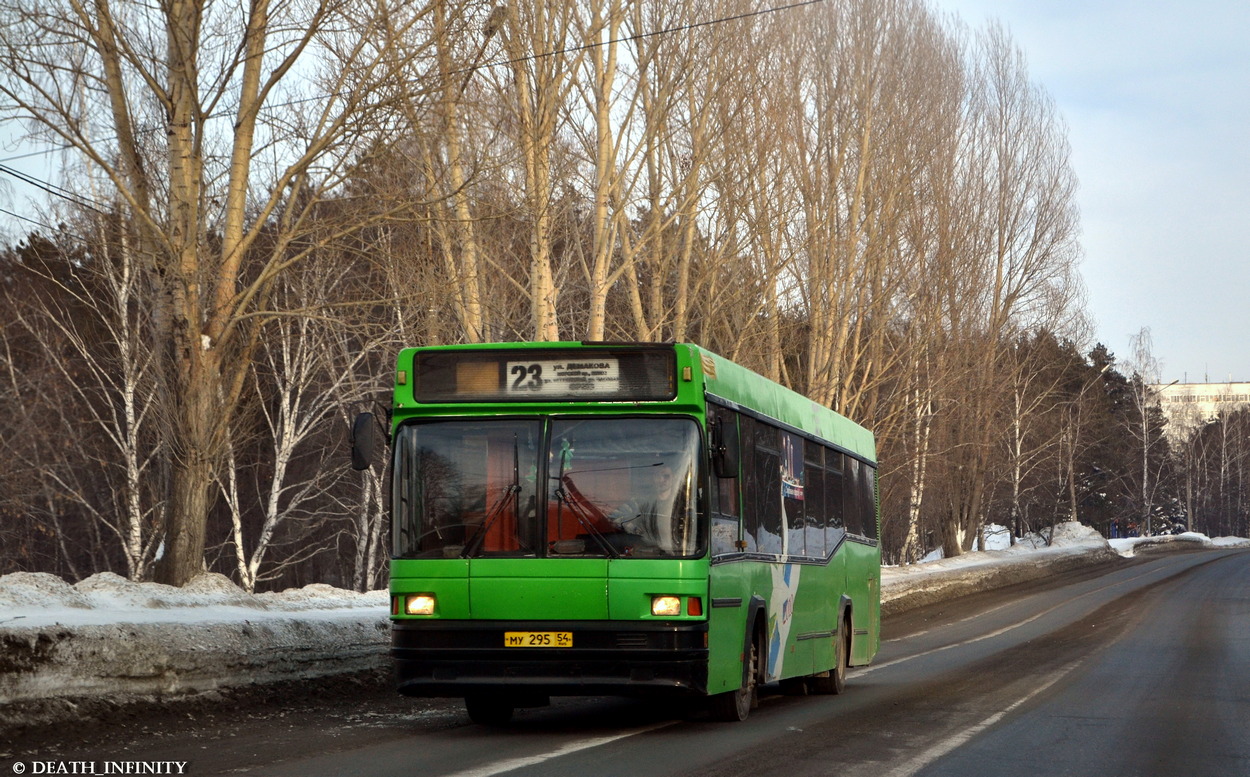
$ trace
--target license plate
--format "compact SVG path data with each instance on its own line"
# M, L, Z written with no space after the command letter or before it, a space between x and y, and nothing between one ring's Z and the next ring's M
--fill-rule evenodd
M573 632L504 632L504 646L509 647L548 647L567 648L573 645Z

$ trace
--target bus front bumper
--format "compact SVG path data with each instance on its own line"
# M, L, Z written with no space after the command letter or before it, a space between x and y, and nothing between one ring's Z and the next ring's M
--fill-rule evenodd
M695 695L707 693L707 622L652 622L590 621L537 622L398 620L392 622L392 649L399 693L410 696L457 697L484 692L505 691L547 695L607 695L630 696ZM571 647L506 647L504 632L572 633Z

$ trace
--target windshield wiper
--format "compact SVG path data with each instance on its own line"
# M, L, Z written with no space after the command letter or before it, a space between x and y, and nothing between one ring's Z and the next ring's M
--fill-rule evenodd
M568 476L562 476L562 486L556 489L555 494L559 505L567 505L580 524L586 529L588 534L601 546L606 554L620 559L620 554L610 543L587 515L583 506L578 504L577 498L580 494ZM570 497L570 491L565 489L566 484L574 496Z
M565 474L565 455L568 451L561 451L560 468L558 476L558 485L554 492L557 502L557 524L561 519L562 508L567 505L579 523L586 529L588 534L600 545L605 554L620 559L620 554L594 525L585 512L585 507L577 502L585 499L573 483L569 474Z
M472 557L478 550L485 539L489 530L500 516L510 497L513 502L513 514L519 518L519 496L522 490L519 484L519 442L514 432L514 458L512 478L511 484L507 487L487 513L484 519L462 550L461 557L466 558Z

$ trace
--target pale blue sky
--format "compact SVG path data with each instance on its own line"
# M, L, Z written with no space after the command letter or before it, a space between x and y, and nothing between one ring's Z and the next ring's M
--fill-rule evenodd
M1003 22L1028 58L1031 74L1054 98L1068 125L1082 213L1084 258L1082 266L1097 337L1123 359L1130 357L1130 337L1149 326L1163 381L1250 380L1250 3L1241 0L1138 1L1108 0L928 0L939 11L955 13L975 29L993 17Z

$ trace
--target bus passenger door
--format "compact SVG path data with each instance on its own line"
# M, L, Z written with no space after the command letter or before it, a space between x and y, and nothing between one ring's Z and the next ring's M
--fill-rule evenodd
M708 619L709 639L708 694L714 694L736 690L742 686L744 650L750 601L751 582L748 573L749 568L756 565L745 563L714 563L710 567Z
M708 405L711 456L710 499L711 527L710 550L712 561L709 571L709 644L708 693L713 694L737 690L742 684L742 665L752 584L750 569L759 565L742 560L741 489L741 461L740 438L737 413L726 408Z

